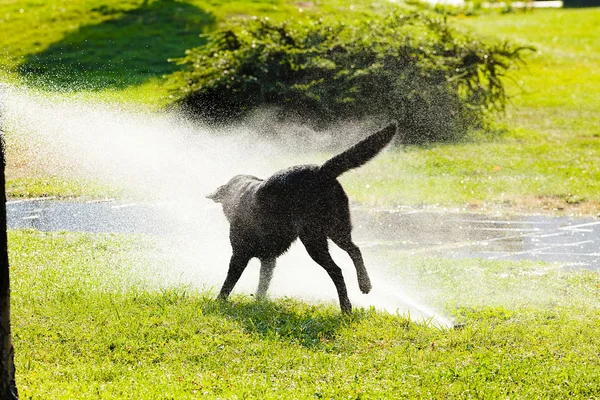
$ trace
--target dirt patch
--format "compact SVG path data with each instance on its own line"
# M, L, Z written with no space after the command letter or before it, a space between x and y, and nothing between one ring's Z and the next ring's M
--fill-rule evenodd
M500 213L510 215L522 215L541 214L549 216L600 217L600 202L585 199L578 196L524 196L524 197L506 200L501 203L491 203L479 201L474 201L466 204L462 207L428 207L426 208L455 209L471 212L482 213Z

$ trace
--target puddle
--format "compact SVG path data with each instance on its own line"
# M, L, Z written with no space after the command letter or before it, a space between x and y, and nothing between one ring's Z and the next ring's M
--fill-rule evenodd
M374 212L357 209L353 211L354 238L361 248L393 247L402 249L409 254L433 255L454 258L481 258L493 260L513 260L526 259L538 261L559 262L565 266L595 269L600 268L600 220L592 218L552 217L539 215L512 217L462 213L442 213L422 211ZM186 234L192 225L201 230L208 231L213 224L226 224L217 205L197 204L181 204L173 202L153 203L123 203L115 201L73 202L41 200L7 201L7 213L9 229L31 228L43 231L72 231L165 234L171 235Z
M38 200L31 200L7 201L7 224L10 229L34 229L47 232L54 231L70 231L99 233L106 232L159 234L176 228L178 221L171 221L167 203L146 204L132 203L121 203L113 200L101 201L77 202Z
M600 220L592 218L554 217L538 215L511 217L503 216L462 213L440 213L421 211L401 212L354 213L355 237L363 243L362 247L377 247L390 246L404 249L411 254L425 254L456 258L481 258L493 260L516 260L525 259L537 261L558 262L565 266L595 269L600 268Z

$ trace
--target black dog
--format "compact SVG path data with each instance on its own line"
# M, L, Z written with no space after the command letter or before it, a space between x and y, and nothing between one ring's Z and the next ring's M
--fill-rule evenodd
M321 165L302 165L289 168L276 173L266 180L246 175L238 175L206 197L222 204L224 213L230 224L230 240L233 252L227 276L219 295L221 299L227 299L251 258L257 257L261 262L260 276L257 295L261 297L265 295L271 280L277 257L283 254L297 238L301 240L311 258L325 269L335 284L338 293L341 310L347 313L352 311L341 269L335 264L328 251L328 238L349 254L355 266L360 290L368 294L372 286L359 249L352 241L350 215L347 195L336 178L344 172L362 165L379 153L391 140L396 132L396 125L392 124L367 138Z

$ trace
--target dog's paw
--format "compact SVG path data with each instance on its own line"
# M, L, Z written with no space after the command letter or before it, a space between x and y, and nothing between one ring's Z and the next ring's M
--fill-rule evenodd
M364 294L368 294L371 290L372 289L372 285L369 279L364 279L366 280L359 280L359 287L362 293Z

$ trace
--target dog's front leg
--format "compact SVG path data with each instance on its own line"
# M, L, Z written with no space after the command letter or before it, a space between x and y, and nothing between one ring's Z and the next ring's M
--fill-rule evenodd
M276 265L276 259L261 259L260 277L256 295L259 298L263 298L265 297L271 282L273 275L273 271Z
M229 268L226 279L224 283L218 296L219 299L226 299L229 295L238 281L246 267L251 257L239 254L234 252L230 260Z

